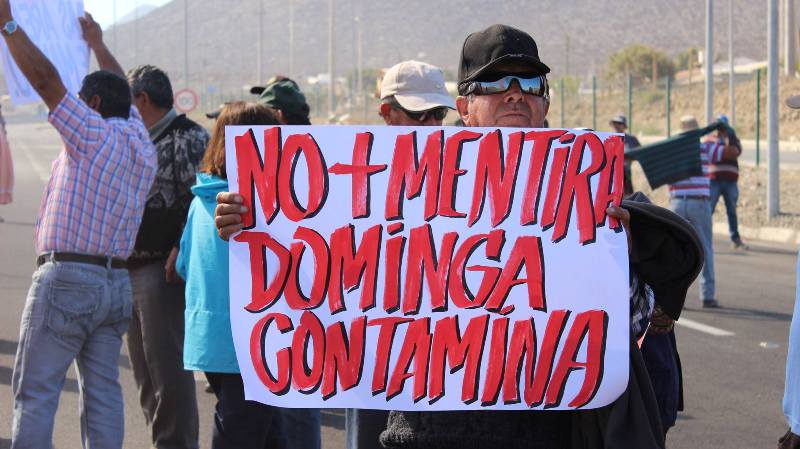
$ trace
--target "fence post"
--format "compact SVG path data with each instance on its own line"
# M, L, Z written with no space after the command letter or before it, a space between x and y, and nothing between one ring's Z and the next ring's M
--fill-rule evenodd
M628 128L633 135L632 105L632 77L629 72L627 75L627 112Z
M761 99L760 101L761 89L760 87L761 83L761 68L756 71L756 91L755 134L756 156L756 167L760 166L760 123L761 119L760 114L760 107Z
M564 78L561 78L559 87L560 105L560 127L563 128L565 127L565 114L564 91Z
M592 129L597 130L597 76L592 74Z
M666 133L667 137L671 137L671 79L669 75L666 78Z

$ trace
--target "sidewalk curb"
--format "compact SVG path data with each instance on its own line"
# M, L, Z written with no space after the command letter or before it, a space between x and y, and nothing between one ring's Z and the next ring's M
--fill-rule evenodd
M800 245L800 230L774 227L767 227L753 228L740 225L738 229L741 236L746 240L758 240L776 243L795 245ZM716 235L729 237L727 222L713 222L713 233Z

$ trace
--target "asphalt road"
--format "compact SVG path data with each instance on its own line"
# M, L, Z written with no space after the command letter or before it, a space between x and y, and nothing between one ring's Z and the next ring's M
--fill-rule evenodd
M752 250L745 252L732 251L722 240L716 242L717 290L722 309L710 311L700 309L695 287L691 290L687 303L688 307L677 331L679 348L683 362L686 410L668 436L668 447L678 449L731 448L772 448L786 429L781 411L787 337L794 297L796 248L752 243ZM0 208L0 286L0 449L9 447L12 403L10 384L19 328L19 318L34 267L33 231L35 218L52 161L59 150L59 139L48 124L10 124L8 131L13 153L17 178L14 203ZM58 449L80 448L77 388L74 373L69 372L56 420L54 442ZM126 354L119 357L126 407L126 448L147 448L149 440L137 399L132 376ZM328 448L344 448L343 415L338 409L323 414L323 447ZM201 417L201 447L209 447L213 404L212 395L203 392L203 383L198 382L198 395Z

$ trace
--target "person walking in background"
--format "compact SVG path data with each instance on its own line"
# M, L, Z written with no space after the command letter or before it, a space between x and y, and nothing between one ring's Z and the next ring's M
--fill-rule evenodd
M669 185L670 199L670 209L691 223L701 238L705 253L705 260L699 283L701 300L703 308L716 308L720 306L715 294L715 283L711 208L709 203L710 191L709 166L713 163L735 159L738 150L734 147L722 143L711 141L706 141L700 145L700 157L702 174L678 181ZM694 116L688 115L681 118L680 125L682 133L700 128Z
M198 414L193 373L183 369L182 359L184 323L184 289L175 273L175 260L177 256L179 239L192 196L191 189L208 141L207 130L173 109L173 91L167 74L156 67L145 65L131 70L128 75L134 102L141 113L145 125L157 151L158 168L155 180L150 190L133 252L128 260L134 299L133 318L128 332L127 345L142 410L151 434L151 441L154 449L194 449L198 447Z
M186 370L204 371L217 399L213 420L212 449L254 449L294 447L277 424L278 408L245 399L243 382L236 359L229 315L228 277L228 244L218 236L214 224L214 211L217 193L228 190L225 160L224 126L241 125L278 125L276 115L267 107L255 103L233 102L224 106L218 118L195 185L191 190L194 195L183 232L176 264L177 273L186 281L185 337L182 362Z
M631 150L640 147L640 143L636 137L627 133L627 117L622 114L618 114L610 119L609 124L612 128L614 132L624 134L624 150L626 154ZM624 164L624 193L626 196L632 194L634 190L632 182L631 160L626 157Z
M75 361L80 395L80 430L84 447L115 449L123 447L125 417L118 362L123 337L131 317L132 295L126 260L134 246L134 237L139 226L146 197L156 172L156 154L138 111L131 103L131 93L124 72L103 41L101 27L87 14L79 19L84 39L95 55L100 70L86 76L77 97L67 91L57 70L13 19L9 0L0 0L0 24L5 42L14 61L49 109L49 121L62 137L64 147L53 164L49 182L42 199L35 230L37 265L21 319L20 333L11 385L14 401L11 449L51 449L55 415L67 370Z
M710 203L712 214L714 213L720 196L722 196L725 206L730 238L734 249L748 249L747 245L743 243L738 231L737 204L739 195L738 182L739 172L738 159L742 151L740 140L734 135L729 135L725 129L720 129L710 136L709 141L734 147L737 151L732 158L709 164L710 186ZM729 126L727 115L720 115L717 119Z
M0 205L12 203L13 195L14 175L12 159L6 131L5 122L0 109ZM0 223L4 220L0 217Z

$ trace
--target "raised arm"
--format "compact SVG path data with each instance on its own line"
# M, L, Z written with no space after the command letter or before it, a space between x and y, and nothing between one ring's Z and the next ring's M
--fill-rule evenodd
M9 34L5 29L2 33L11 55L20 70L51 111L60 103L66 93L66 89L56 68L29 38L23 29L19 28ZM10 5L10 0L0 0L0 28L13 21Z
M116 74L124 78L127 76L121 66L105 44L102 37L102 30L99 24L95 22L92 16L87 12L84 16L79 18L83 36L89 47L94 53L98 63L99 68Z

